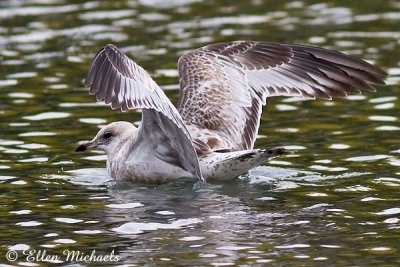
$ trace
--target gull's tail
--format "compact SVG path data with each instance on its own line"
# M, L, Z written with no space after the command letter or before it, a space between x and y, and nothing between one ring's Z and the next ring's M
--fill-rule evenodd
M199 160L203 175L206 179L227 180L232 179L238 176L246 173L250 169L260 165L264 162L278 156L288 154L291 152L284 148L268 148L266 149L258 149L238 151L222 153L213 153L200 158Z

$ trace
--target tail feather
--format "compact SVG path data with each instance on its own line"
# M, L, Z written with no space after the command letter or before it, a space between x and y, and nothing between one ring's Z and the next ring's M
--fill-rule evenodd
M207 179L227 180L232 179L240 175L270 159L282 155L288 154L291 152L284 148L266 148L264 149L259 149L219 153L214 153L200 158L199 160L202 170L203 176Z
M266 148L264 149L256 149L252 150L247 153L241 155L236 158L236 159L240 161L244 161L250 158L254 158L258 157L263 158L263 156L267 158L264 159L264 161L274 157L280 156L281 155L290 154L290 151L284 148Z

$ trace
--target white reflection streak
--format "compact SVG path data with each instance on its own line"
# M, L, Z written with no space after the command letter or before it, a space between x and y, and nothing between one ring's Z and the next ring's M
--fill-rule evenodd
M54 6L50 7L46 6L30 7L20 7L14 8L0 9L0 18L4 19L13 17L18 16L27 16L36 15L49 14L66 13L79 10L81 6L77 5L65 5L63 6Z
M385 38L396 39L400 39L400 32L371 32L351 31L353 32L347 31L339 31L341 32L337 32L327 33L328 37L337 38Z

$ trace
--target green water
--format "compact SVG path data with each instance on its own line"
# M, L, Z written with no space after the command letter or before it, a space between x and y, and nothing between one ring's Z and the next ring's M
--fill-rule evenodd
M400 104L398 96L400 82L400 3L396 1L203 1L189 0L160 1L43 1L37 0L2 1L0 7L0 264L39 266L55 264L153 266L400 266L400 157L399 126ZM296 150L293 155L279 158L252 171L249 177L223 183L203 185L185 181L162 185L114 184L106 174L104 156L98 152L79 154L74 152L78 141L92 138L99 126L117 120L140 121L140 114L134 112L122 113L96 102L81 85L91 59L98 49L108 43L114 43L151 73L172 100L177 103L178 92L176 62L183 52L209 43L241 39L310 44L338 50L370 61L388 71L388 86L378 87L378 92L330 101L302 101L292 98L270 98L264 112L256 146L287 146ZM89 255L95 251L96 256L116 255L112 260L96 262L76 258L73 262L65 257L68 251L76 251ZM36 258L25 255L34 250Z

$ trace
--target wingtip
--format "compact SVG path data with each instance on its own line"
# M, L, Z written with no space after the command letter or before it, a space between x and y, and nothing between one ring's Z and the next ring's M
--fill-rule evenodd
M384 75L380 76L382 77L377 77L377 79L374 83L377 85L381 85L383 86L387 85L386 80L389 76L388 74Z
M202 182L206 182L205 178L200 174L200 176L197 176L200 181Z
M89 82L87 78L83 79L82 82L83 86L87 88L91 87L92 83L93 82Z
M363 61L365 62L369 65L370 69L374 74L380 78L386 78L388 75L387 71L375 65L368 62L369 61Z
M119 51L118 47L115 45L110 43L103 47L104 50L111 49L115 51Z
M277 147L275 148L269 149L268 152L270 154L274 154L272 155L277 156L284 155L293 154L293 151L283 147Z
M202 182L206 182L205 178L204 178L201 170L200 167L199 163L197 161L197 168L196 166L193 173L197 178L198 180Z

